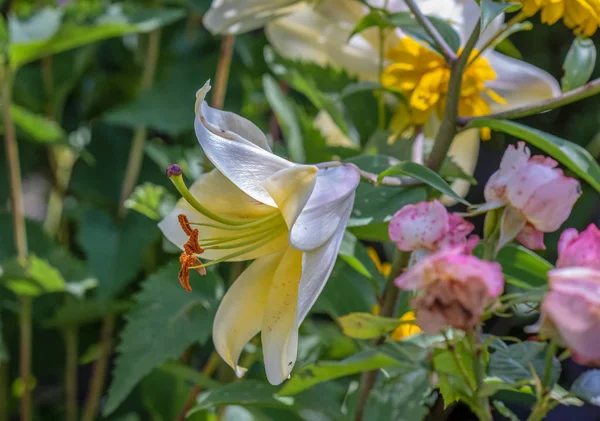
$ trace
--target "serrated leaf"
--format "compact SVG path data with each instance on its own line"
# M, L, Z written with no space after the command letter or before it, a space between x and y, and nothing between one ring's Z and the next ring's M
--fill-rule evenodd
M264 74L262 80L265 95L278 121L284 136L285 145L290 159L295 162L301 163L305 162L306 156L304 151L302 134L299 123L293 104L289 98L287 98L274 78L267 74Z
M489 375L497 377L509 383L515 383L522 380L533 379L532 368L539 379L544 377L546 350L547 345L539 342L525 342L510 345L504 348L497 348L495 352L491 355L489 367ZM556 357L553 356L549 386L555 385L560 375L561 369L560 363Z
M77 237L79 243L86 253L90 268L98 281L97 296L100 301L108 302L125 288L133 280L144 263L143 259L147 249L160 238L159 231L154 222L134 212L129 212L123 221L121 225L117 225L108 214L98 209L87 209L83 215L80 230Z
M577 88L585 84L590 78L594 70L596 62L596 48L594 43L591 39L578 37L574 39L568 51L563 64L564 77L561 80L562 91L568 91Z
M337 319L342 328L344 334L352 338L359 339L373 339L384 335L392 331L403 323L398 319L386 317L377 316L370 313L351 313Z
M429 374L425 368L417 368L391 377L382 379L370 392L367 403L365 407L364 420L392 421L419 421L425 418L428 412L428 408L423 401L425 397L430 390L429 379Z
M385 176L401 175L408 176L421 181L442 193L468 206L470 205L468 201L457 195L446 181L437 173L422 165L409 161L405 161L396 164L379 174L378 181L379 183Z
M165 187L149 183L145 183L136 187L129 198L124 203L125 207L136 211L154 221L158 221L164 217L175 205L176 201L174 197Z
M596 406L600 406L600 369L595 369L584 372L577 378L571 387L571 392L583 400Z
M480 4L481 12L481 30L480 32L482 35L492 21L503 13L509 13L517 11L523 6L519 3L513 2L498 2L491 0L481 0Z
M10 42L9 49L9 57L10 65L14 69L43 57L113 37L120 36L130 33L141 33L148 32L184 17L184 11L180 9L149 9L137 8L124 10L120 5L114 4L109 7L105 14L97 18L93 25L83 25L72 22L62 22L62 11L48 7L42 9L25 21L20 21L13 15L9 21Z
M369 350L362 352L342 361L332 362L319 362L315 364L310 364L293 373L289 381L284 386L279 393L282 396L292 396L314 386L319 383L350 375L386 367L398 366L399 364L395 359L388 356L375 350Z
M466 127L486 127L509 134L530 143L543 151L572 171L580 177L588 182L596 191L600 192L600 166L587 150L580 146L574 143L556 136L529 127L522 124L510 121L481 118L470 122Z
M194 283L194 288L190 294L179 285L177 278L180 263L174 262L167 265L143 282L141 292L134 298L138 306L126 316L127 324L122 333L120 343L117 349L119 353L113 374L114 379L110 386L108 400L104 409L104 415L112 413L128 395L136 384L154 368L168 360L176 358L190 345L197 341L204 342L210 336L216 304L214 289L218 279L216 272L210 270L201 282Z

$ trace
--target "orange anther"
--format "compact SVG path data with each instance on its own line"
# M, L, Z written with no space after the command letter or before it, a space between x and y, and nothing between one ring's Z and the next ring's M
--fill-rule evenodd
M181 268L178 275L180 283L185 290L189 292L192 290L189 281L189 271L193 268L201 275L205 275L206 271L201 262L196 256L196 254L201 254L205 251L199 246L199 233L198 229L192 229L186 215L182 214L178 214L178 220L184 232L189 236L188 241L183 245L184 251L180 257Z

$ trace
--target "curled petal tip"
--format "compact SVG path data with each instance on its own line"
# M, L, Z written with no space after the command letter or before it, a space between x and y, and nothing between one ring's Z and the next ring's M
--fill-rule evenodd
M235 373L238 378L241 378L246 374L247 370L246 368L242 367L236 365L235 369Z
M166 171L166 175L170 178L174 176L179 176L183 174L183 171L180 166L176 164L171 164L173 165L169 165Z

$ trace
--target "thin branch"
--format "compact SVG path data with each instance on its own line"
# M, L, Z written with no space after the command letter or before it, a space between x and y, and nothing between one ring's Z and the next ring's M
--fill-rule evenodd
M446 157L452 142L456 134L459 104L463 74L471 53L479 37L480 27L480 22L478 22L468 40L459 58L452 64L444 115L436 137L434 145L427 162L427 166L434 171L439 171Z
M383 302L380 311L380 316L385 317L393 317L399 293L399 290L393 282L402 272L408 264L411 253L396 250L391 271L386 284L386 288L383 295ZM354 421L362 421L369 395L375 384L379 370L367 371L362 373L360 384L359 400L356 411ZM385 336L381 336L375 342L375 346L385 343Z
M218 109L223 109L224 104L232 58L235 39L234 35L224 35L221 42L221 49L216 71L213 92L211 99L211 106Z
M193 407L196 402L197 395L202 391L202 386L196 384L192 389L185 403L177 417L175 421L185 421L187 414ZM218 367L221 361L220 356L215 352L213 352L206 363L202 371L203 374L209 377L211 377L214 373Z
M421 11L414 0L405 0L406 5L415 16L416 19L423 28L433 40L443 53L444 56L449 64L453 64L457 59L457 55L447 43L432 23Z
M600 78L593 80L578 88L569 91L557 97L542 101L529 105L497 113L475 117L463 117L458 119L459 125L466 126L469 122L480 119L515 119L533 115L548 111L598 94L600 93Z

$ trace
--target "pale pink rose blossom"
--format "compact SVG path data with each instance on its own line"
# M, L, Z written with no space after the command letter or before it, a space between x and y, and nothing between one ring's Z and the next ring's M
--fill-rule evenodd
M580 186L577 180L564 175L562 170L557 168L557 162L550 158L542 156L531 156L530 150L526 147L524 142L519 142L517 147L510 144L502 159L499 170L492 175L486 185L484 193L487 202L507 206L502 227L500 247L515 238L524 245L528 247L543 248L543 233L556 231L568 217L575 202L581 194Z
M466 245L472 249L477 244L477 237L467 239L475 226L458 215L449 213L444 205L437 200L425 201L405 206L398 211L392 218L389 225L389 235L391 240L395 242L398 248L403 251L414 251L423 249L432 252L451 246Z
M574 267L551 270L548 274L549 278L550 291L545 297L541 306L543 316L542 331L549 335L557 334L570 349L574 360L581 364L592 366L600 366L600 271L593 269L581 267Z
M504 285L504 281L500 265L495 262L483 261L474 256L464 254L464 247L459 246L444 249L421 260L410 269L395 280L396 287L406 290L418 290L418 295L412 300L412 305L416 312L416 320L419 327L428 333L438 333L445 327L451 327L467 331L472 331L480 321L486 306L502 293Z
M571 267L576 266L583 267L587 267L600 270L600 231L594 224L590 224L587 229L579 233L573 228L563 231L558 244L558 254L557 267Z

